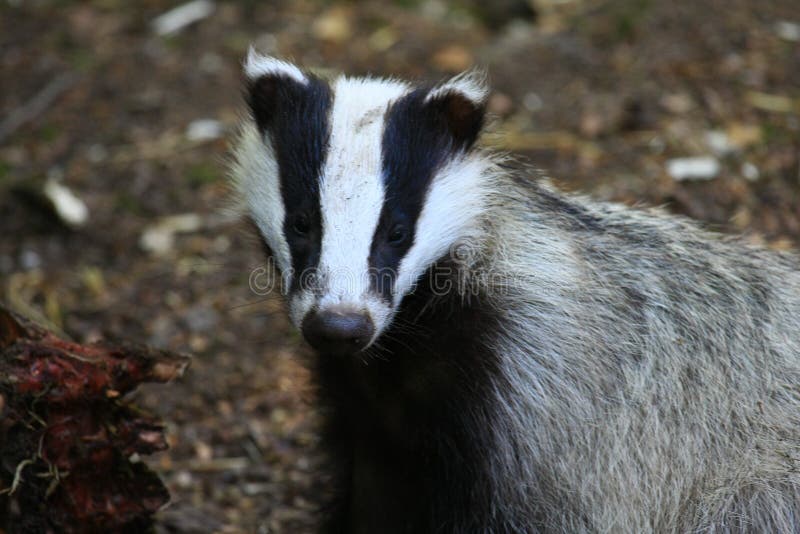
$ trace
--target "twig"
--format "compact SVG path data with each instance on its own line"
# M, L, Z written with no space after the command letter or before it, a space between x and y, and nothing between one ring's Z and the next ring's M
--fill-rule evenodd
M33 120L48 109L57 99L57 98L72 86L78 80L79 76L73 72L68 72L58 76L50 82L27 102L10 113L0 124L0 143L1 143L23 125Z
M171 465L157 468L163 472L172 472L182 470L205 473L232 471L240 471L248 468L251 464L250 458L245 457L229 457L225 458L215 458L208 460L191 460L180 462L175 462Z
M26 466L30 465L35 463L35 460L29 458L19 463L15 471L15 475L12 484L8 493L9 495L13 495L16 491L22 479L22 472Z

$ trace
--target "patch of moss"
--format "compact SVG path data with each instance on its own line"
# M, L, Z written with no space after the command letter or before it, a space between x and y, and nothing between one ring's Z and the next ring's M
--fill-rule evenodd
M0 185L2 185L8 180L10 176L11 166L10 164L0 159Z
M69 56L69 61L73 68L82 72L88 72L96 63L96 56L93 51L82 47L77 47L70 51Z
M52 142L60 135L61 131L59 127L53 124L48 123L43 125L37 132L37 137L41 140L45 142Z
M136 215L142 215L144 211L143 207L136 197L126 192L121 192L116 195L114 200L115 210Z
M227 34L223 41L223 47L230 52L239 55L243 54L249 47L252 42L252 36L246 32L240 31L235 31Z
M773 122L765 122L762 126L762 136L763 144L769 145L770 144L778 144L791 139L792 135L789 131L780 125Z
M216 166L206 163L200 163L190 166L185 175L187 180L187 181L191 186L196 187L216 182L218 179L218 172Z
M417 8L421 4L421 0L393 0L393 3L398 6L403 8L410 9Z
M652 6L651 0L617 0L606 4L603 8L599 9L590 16L584 13L579 13L571 18L571 26L579 32L587 35L596 40L609 44L615 44L636 39L642 25Z

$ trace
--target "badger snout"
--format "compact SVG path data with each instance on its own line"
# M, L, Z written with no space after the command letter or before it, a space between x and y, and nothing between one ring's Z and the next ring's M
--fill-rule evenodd
M329 310L311 310L304 319L301 328L304 337L314 349L324 353L343 354L349 354L361 351L370 343L375 331L375 327L369 315L365 312L358 312L333 309Z

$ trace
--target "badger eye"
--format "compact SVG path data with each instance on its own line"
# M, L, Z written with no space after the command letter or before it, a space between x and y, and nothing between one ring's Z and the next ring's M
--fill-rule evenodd
M407 236L407 231L405 227L401 224L396 224L391 230L388 235L387 240L390 245L394 246L398 246L404 244L406 240Z
M305 236L309 234L310 228L310 223L307 216L303 214L299 214L294 217L292 223L292 228L293 232L299 236Z

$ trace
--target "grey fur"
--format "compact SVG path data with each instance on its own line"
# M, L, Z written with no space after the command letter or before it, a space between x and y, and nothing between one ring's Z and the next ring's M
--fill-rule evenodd
M496 403L490 425L499 447L491 453L499 517L540 518L543 532L694 532L713 533L800 532L800 262L795 255L767 251L701 230L694 223L654 210L642 211L561 193L543 183L527 183L498 171L487 218L483 221L484 237L471 272L493 272L489 283L473 283L502 318L503 332L490 341L502 364L494 389ZM518 524L518 531L530 531L530 525ZM522 272L526 283L516 281Z

